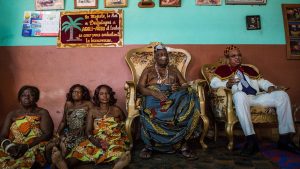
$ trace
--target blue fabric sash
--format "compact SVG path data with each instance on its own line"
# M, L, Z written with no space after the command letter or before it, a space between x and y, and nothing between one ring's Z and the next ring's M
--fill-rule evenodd
M241 71L238 70L237 72L237 76L242 80L240 81L242 86L242 91L248 95L256 95L257 92L254 88L253 89L247 81L244 75Z

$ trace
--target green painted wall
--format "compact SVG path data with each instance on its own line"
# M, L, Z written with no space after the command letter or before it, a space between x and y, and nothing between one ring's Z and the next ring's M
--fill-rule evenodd
M299 3L299 0L268 0L267 5L258 6L244 5L225 5L225 0L222 0L222 6L195 6L195 0L182 0L182 6L178 8L162 8L158 6L158 0L154 0L156 7L148 9L136 7L139 0L129 0L128 7L124 8L124 44L147 44L153 41L161 41L167 44L285 44L284 30L281 5L283 3L289 4L294 3ZM34 0L0 0L0 10L1 14L0 21L0 46L33 46L56 45L56 37L22 37L21 34L23 15L25 10L34 10ZM261 15L262 29L247 31L245 20L246 15ZM65 10L74 10L73 0L65 0ZM99 4L98 9L104 9L103 0L99 0Z

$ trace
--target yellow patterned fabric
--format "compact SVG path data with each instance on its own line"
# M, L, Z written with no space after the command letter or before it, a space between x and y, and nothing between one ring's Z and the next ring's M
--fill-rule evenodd
M9 138L13 143L22 144L30 144L33 140L35 138L41 136L42 132L40 128L40 120L41 120L39 116L30 116L26 115L28 116L21 116L17 117L15 122L13 122L10 128L10 131ZM46 142L43 142L39 144L32 147L21 157L17 159L15 159L6 154L2 148L0 146L0 168L3 169L30 169L35 162L36 162L43 166L46 162L44 155Z
M103 145L107 145L107 147L98 148L94 145L87 139L82 142L72 150L72 152L66 157L68 158L73 157L77 159L82 161L86 161L95 162L96 164L106 162L110 162L115 160L119 158L128 148L129 144L129 140L125 131L125 127L124 122L117 122L114 117L108 117L104 116L103 118L95 119L94 122L94 128L93 133L94 137L99 139Z

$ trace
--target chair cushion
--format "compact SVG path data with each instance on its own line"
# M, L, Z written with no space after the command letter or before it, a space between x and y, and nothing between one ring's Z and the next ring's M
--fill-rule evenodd
M212 110L214 115L217 119L225 119L226 117L225 113L227 108L227 100L225 90L210 90L212 91L209 96L210 96L210 101L212 106ZM252 122L255 123L275 123L277 122L276 109L273 107L253 106L250 107Z

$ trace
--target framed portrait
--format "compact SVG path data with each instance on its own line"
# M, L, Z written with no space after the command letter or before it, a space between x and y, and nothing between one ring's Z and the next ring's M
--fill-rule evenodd
M285 32L287 55L287 59L300 59L300 4L282 4L282 8L284 24Z
M260 16L258 15L252 15L250 16L246 16L246 24L247 30L259 30L261 29L261 25Z
M98 8L98 0L74 0L74 8L77 9L92 8Z
M64 0L35 0L35 9L38 10L51 10L64 9Z
M162 7L180 7L181 5L181 0L159 0L159 6Z
M211 6L215 5L219 5L217 6L221 5L221 0L196 0L196 5L213 5Z
M104 7L107 8L114 8L127 7L127 0L104 0Z
M228 5L265 5L267 2L267 0L227 0L224 2Z

